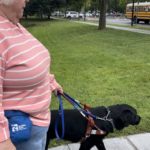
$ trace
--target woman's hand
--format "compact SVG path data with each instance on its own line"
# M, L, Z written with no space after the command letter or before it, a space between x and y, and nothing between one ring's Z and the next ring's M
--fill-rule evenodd
M58 85L55 89L54 91L53 89L53 92L55 96L56 98L59 90L60 93L63 93L63 91L62 87L58 84Z
M2 142L0 142L0 150L16 150L15 146L13 144L10 139L10 138Z

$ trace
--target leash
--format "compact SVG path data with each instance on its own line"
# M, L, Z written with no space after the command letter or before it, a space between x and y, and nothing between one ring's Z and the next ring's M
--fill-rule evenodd
M109 114L110 116L110 111L111 110L107 109L108 113L107 116L106 116L102 118L98 117L94 115L89 112L89 108L90 108L88 104L84 104L80 102L79 101L74 99L65 93L61 93L59 92L58 96L60 103L59 110L59 114L57 120L55 124L55 129L56 137L59 139L63 139L64 135L64 123L63 108L61 99L61 95L67 100L68 100L71 105L77 110L81 113L81 115L87 119L88 121L87 129L85 135L85 139L84 137L79 141L82 142L88 137L92 134L103 135L107 134L106 133L106 131L104 131L98 128L95 124L93 118L95 119L104 120L102 121L107 121L111 122L113 127L114 127L113 121L112 119L108 119ZM60 116L62 120L62 137L60 138L57 131L57 125L59 118ZM84 110L80 105L80 104L84 106ZM92 129L94 127L98 130L92 130Z
M59 114L56 121L55 126L55 133L58 140L59 138L59 140L63 139L65 130L64 125L64 118L63 105L61 98L61 96L62 95L58 94L59 102L60 103L59 108ZM60 117L61 117L62 125L62 134L61 139L58 134L57 129L58 122Z
M104 135L106 134L106 131L104 131L98 128L95 124L93 118L95 119L99 118L95 116L89 112L89 108L90 108L88 104L84 104L80 102L79 101L74 99L65 93L61 93L61 95L71 103L75 108L75 109L79 111L83 117L85 117L88 121L87 129L86 130L85 137L81 137L83 138L79 141L81 142L85 141L87 137L89 137L91 134ZM84 110L80 105L80 104L84 106ZM92 130L92 129L94 127L98 130Z

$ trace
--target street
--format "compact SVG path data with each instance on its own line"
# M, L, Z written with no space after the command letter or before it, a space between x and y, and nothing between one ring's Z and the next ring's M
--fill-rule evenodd
M123 18L125 17L120 17L120 18L119 20L117 16L115 19L115 16L108 16L106 19L106 23L110 24L125 25L131 26L131 20L129 19ZM142 21L140 21L139 24L134 24L134 26L135 26L150 27L150 24L146 24ZM88 17L88 21L89 20L93 21L98 22L99 18L97 16L95 20L93 17Z

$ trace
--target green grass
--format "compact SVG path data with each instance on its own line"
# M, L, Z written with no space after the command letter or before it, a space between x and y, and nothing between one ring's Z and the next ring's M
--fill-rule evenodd
M51 56L51 73L55 75L57 82L61 84L66 93L84 103L88 103L92 107L101 106L105 106L105 107L116 104L121 104L125 103L130 105L137 109L138 113L142 118L140 125L136 126L131 126L121 131L116 131L108 136L107 138L112 137L117 137L148 132L150 132L149 123L150 125L150 117L149 113L150 107L150 72L149 74L150 66L150 44L149 40L150 36L148 35L119 30L109 29L99 31L95 26L80 24L68 21L61 21L53 20L49 21L43 19L42 21L33 19L26 21L22 20L21 23L26 26L28 31L36 37L40 41L41 41L50 52ZM50 108L51 110L60 108L59 107L58 99L53 96ZM66 141L53 140L50 145L50 147L56 146L67 143ZM64 100L64 109L72 108L72 107L68 102Z

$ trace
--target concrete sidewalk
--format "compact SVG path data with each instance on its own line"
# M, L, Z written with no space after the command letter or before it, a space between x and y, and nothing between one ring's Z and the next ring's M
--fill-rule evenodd
M106 27L115 29L129 31L139 33L146 34L150 34L150 31L146 30L139 29L135 29L131 28L123 27L114 26L106 25ZM73 22L85 24L93 25L98 26L98 24L92 23L83 22L77 21L71 21Z
M118 138L113 138L105 139L104 142L106 149L107 150L150 150L150 133L146 133L144 134L130 135L130 136ZM51 148L48 150L78 150L80 145L81 144L68 144L68 145L56 147L55 148ZM94 147L90 150L98 150L96 149L98 148Z
M150 34L150 31L146 30L138 29L123 27L119 27L117 26L106 25L106 27L115 29L120 30L129 31L139 33L146 34ZM85 22L77 21L70 20L73 22L79 23L92 25L97 26L98 26L98 24ZM63 20L65 19L60 19L52 17L54 19L59 20Z

